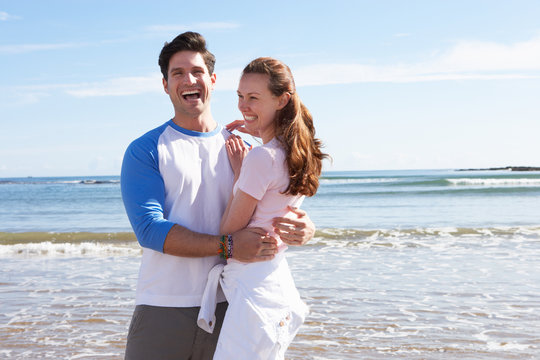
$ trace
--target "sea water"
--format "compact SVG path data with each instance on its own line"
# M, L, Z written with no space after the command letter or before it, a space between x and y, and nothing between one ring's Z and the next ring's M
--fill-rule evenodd
M330 172L323 174L318 194L304 201L303 206L318 227L315 238L305 246L288 250L288 260L301 295L310 307L310 313L287 354L287 359L487 359L532 359L540 357L540 172L426 170L422 171L382 171ZM21 178L0 179L0 358L29 359L122 359L127 331L134 304L134 294L141 250L132 233L121 202L119 177Z

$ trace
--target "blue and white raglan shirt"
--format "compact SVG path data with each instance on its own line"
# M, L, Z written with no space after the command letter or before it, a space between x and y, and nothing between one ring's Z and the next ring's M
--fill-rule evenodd
M220 222L231 192L234 177L224 145L229 134L221 125L211 132L201 133L181 128L171 120L133 141L126 150L121 170L121 186L122 196L128 217L138 240L143 249L136 296L136 304L171 307L187 307L200 306L209 270L220 261L218 255L201 258L190 258L174 256L162 253L166 235L175 223L194 231L207 234L218 235ZM218 301L225 301L224 296L220 294Z

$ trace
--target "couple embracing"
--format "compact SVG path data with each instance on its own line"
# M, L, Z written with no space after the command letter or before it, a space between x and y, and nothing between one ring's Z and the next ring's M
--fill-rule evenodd
M129 329L125 359L283 359L286 350L305 318L307 310L296 289L284 255L287 245L303 245L313 236L315 229L307 214L298 208L305 196L313 196L317 190L324 154L315 133L311 115L299 99L290 69L277 59L257 58L245 67L238 86L238 107L244 119L222 127L212 117L210 101L216 80L214 71L215 57L206 47L205 39L199 33L185 32L164 46L159 57L164 89L174 106L174 117L131 143L125 153L121 175L122 196L129 219L143 251L136 293L136 306ZM239 136L230 134L234 129L261 138L263 144L250 150Z

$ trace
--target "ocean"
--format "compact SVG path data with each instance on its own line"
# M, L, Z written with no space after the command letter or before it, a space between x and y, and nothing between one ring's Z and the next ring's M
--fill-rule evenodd
M289 248L287 256L299 291L310 308L310 314L287 353L287 359L540 359L540 172L425 170L409 171L324 172L317 195L306 199L303 206L317 226L316 236L306 246ZM0 186L0 359L122 359L127 331L134 305L135 287L141 252L127 220L121 199L119 176L102 177L1 178Z

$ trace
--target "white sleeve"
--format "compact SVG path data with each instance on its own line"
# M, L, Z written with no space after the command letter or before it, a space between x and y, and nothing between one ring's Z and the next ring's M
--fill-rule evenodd
M257 147L250 151L245 158L243 162L240 175L237 181L237 188L260 201L271 183L273 171L273 163L274 161L271 155L265 148Z

